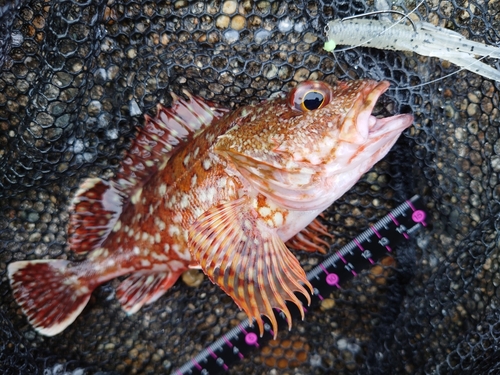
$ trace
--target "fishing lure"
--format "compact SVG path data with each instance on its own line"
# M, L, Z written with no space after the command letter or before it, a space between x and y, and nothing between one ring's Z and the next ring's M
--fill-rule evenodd
M500 71L478 60L475 56L500 58L500 48L469 40L460 34L456 32L424 22L416 22L411 25L407 25L399 23L394 24L387 21L364 19L347 19L330 21L325 28L328 39L323 48L331 53L338 45L366 46L380 49L414 52L423 56L436 57L449 61L463 68L489 79L500 81Z

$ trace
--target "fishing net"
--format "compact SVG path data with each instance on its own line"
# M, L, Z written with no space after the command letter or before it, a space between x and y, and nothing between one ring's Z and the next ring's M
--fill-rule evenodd
M307 79L320 79L332 83L339 79L371 78L391 81L391 88L377 104L377 114L414 113L415 120L386 158L377 164L356 186L326 211L323 220L335 237L334 250L343 245L414 193L424 197L429 224L414 240L331 295L294 326L231 367L232 373L245 374L491 374L500 372L500 234L500 145L499 84L463 70L448 77L458 68L440 59L360 47L332 54L323 50L325 24L330 20L384 8L385 1L157 1L24 0L0 2L0 373L7 374L169 374L245 318L229 297L205 278L198 286L199 275L188 275L156 302L127 317L113 294L119 279L97 288L82 315L62 333L50 339L34 333L13 299L6 275L7 264L17 260L74 257L67 249L68 202L84 177L112 177L145 113L154 114L157 102L170 103L169 91L181 93L183 89L231 108L263 99ZM493 45L500 43L500 1L428 0L416 8L414 17L460 32L470 39ZM306 272L326 257L322 255L296 252ZM391 8L408 13L418 5L413 1L396 1ZM486 63L499 68L498 61L485 59Z

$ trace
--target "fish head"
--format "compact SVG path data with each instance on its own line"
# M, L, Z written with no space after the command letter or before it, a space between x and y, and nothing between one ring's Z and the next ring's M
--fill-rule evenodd
M256 106L244 108L236 126L221 136L215 147L216 151L230 158L244 177L261 193L288 208L304 210L323 209L346 191L368 170L390 150L404 129L413 123L413 115L403 114L378 119L372 113L377 101L390 85L388 81L356 80L340 82L334 86L318 81L306 81L296 86L285 97L264 102Z
M410 126L413 121L413 116L404 114L385 118L377 118L372 113L378 99L391 85L386 81L379 82L371 80L355 80L351 81L340 82L335 86L331 86L324 82L315 81L307 81L294 88L288 95L288 106L293 111L302 113L291 120L288 130L290 134L275 150L291 157L293 161L312 167L318 166L330 172L339 172L363 164L369 168L388 152L403 130Z

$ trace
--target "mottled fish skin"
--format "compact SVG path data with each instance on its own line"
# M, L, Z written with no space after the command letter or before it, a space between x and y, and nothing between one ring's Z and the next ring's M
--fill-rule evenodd
M306 288L312 289L301 267L284 243L308 225L322 211L346 191L390 149L402 131L412 124L412 115L401 115L378 120L370 114L377 99L389 87L388 82L364 81L339 82L334 88L322 82L303 82L286 96L240 108L230 113L193 96L189 101L175 97L172 109L159 108L156 118L148 118L114 180L89 179L82 184L73 201L70 246L77 253L89 252L86 260L76 263L63 260L24 261L11 263L8 269L14 295L32 325L42 334L51 335L59 333L76 318L97 286L118 276L132 274L118 286L117 297L129 314L160 297L189 266L198 266L217 284L263 329L262 314L269 317L276 335L277 325L272 308L284 311L290 325L292 320L285 301L290 300L302 309L296 291L310 298ZM50 286L54 291L45 293Z

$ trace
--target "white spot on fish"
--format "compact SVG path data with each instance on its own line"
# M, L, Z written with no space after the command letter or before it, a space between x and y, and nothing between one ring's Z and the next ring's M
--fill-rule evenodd
M169 244L165 244L164 246L164 250L167 254L170 250L170 246Z
M164 222L160 219L157 217L155 217L154 220L155 224L158 228L161 231L165 230L166 226L165 222Z
M270 208L266 206L264 206L259 209L259 214L264 217L268 216L271 212Z
M149 234L145 232L143 232L142 235L142 239L143 241L147 241L149 237Z
M120 230L121 228L121 222L119 219L115 224L112 230L114 232L116 232Z
M139 188L131 197L130 201L134 204L136 204L138 203L142 193L142 188Z
M160 243L161 241L161 237L159 233L155 233L154 238L154 239L156 243Z
M133 252L134 254L139 255L140 253L140 251L139 247L135 246L134 245Z
M168 261L169 258L166 256L160 253L156 252L153 251L151 254L152 258L153 258L159 261Z
M183 163L183 165L187 168L189 164L190 156L190 154L189 154L184 158Z
M97 258L101 256L103 252L103 248L101 247L102 248L98 248L91 252L92 253L88 256L93 259Z
M191 260L191 256L189 250L185 249L185 253L181 251L181 247L177 244L175 244L172 246L172 250L179 256L179 258L186 260Z
M192 188L196 187L197 181L197 175L195 174L194 173L191 179L191 188Z
M145 259L141 259L141 265L144 267L150 267L151 265L150 261L149 261Z
M212 165L212 161L208 158L207 158L203 160L203 166L204 170L208 171L211 167Z
M248 230L252 230L252 225L250 221L251 220L246 219L244 222L244 227Z
M169 225L168 232L171 237L172 237L176 236L180 234L180 228L176 225Z
M183 209L187 208L189 205L189 198L187 194L183 194L181 198L180 204L180 208Z
M167 185L163 183L164 184L161 184L158 191L160 196L161 194L162 196L166 194L167 189Z
M216 188L212 186L205 190L202 189L200 190L198 195L201 202L205 202L212 203L215 201L216 193L217 195L217 190Z
M181 262L177 260L173 260L168 263L168 264L171 268L173 272L180 271L178 270L184 269L186 268L185 263Z
M221 188L225 188L227 184L227 177L223 176L225 177L221 177L218 181L218 187Z
M273 220L276 227L279 227L283 225L283 216L281 212L276 212L273 216Z
M203 209L199 207L195 207L193 210L193 214L195 218L197 218L203 214L204 213Z

